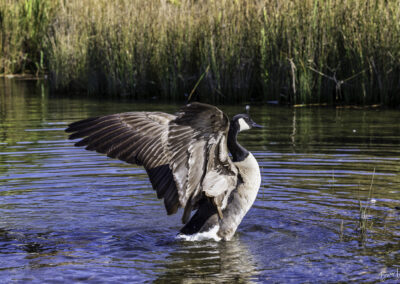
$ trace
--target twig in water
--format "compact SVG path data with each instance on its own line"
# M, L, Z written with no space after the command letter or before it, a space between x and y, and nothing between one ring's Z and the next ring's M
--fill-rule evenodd
M343 241L343 236L344 226L344 222L345 221L341 220L340 231L340 241Z
M336 77L336 72L333 73L333 76L330 76L325 74L318 70L317 70L310 66L307 66L309 69L322 76L333 81L335 81L334 82L336 86L336 99L340 99L339 98L341 95L341 86L348 81L352 80L353 79L366 71L368 69L365 69L343 80L338 80Z

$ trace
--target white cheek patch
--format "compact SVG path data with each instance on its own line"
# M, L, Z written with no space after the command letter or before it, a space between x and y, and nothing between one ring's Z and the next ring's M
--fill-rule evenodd
M250 127L247 123L243 118L239 118L238 123L239 121L239 131L242 131L250 129Z

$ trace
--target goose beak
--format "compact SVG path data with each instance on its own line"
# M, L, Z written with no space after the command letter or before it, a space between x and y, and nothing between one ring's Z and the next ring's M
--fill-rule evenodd
M264 126L258 124L254 122L253 122L251 126L254 128L263 128Z

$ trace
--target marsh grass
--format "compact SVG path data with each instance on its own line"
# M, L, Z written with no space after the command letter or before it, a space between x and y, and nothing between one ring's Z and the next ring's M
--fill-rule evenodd
M400 105L400 1L322 0L296 0L286 1L276 0L236 1L219 0L119 0L115 1L95 0L52 1L48 0L0 0L0 48L1 52L0 73L49 73L53 88L57 90L82 91L95 95L128 95L138 98L158 96L162 98L184 100L201 76L206 73L196 90L204 101L217 102L234 102L248 100L276 100L283 103L300 104L322 103L337 104L373 104Z
M50 21L54 14L54 7L51 6L49 1L32 0L30 1L18 1L0 0L0 49L1 53L0 62L0 73L21 73L27 70L33 71L37 74L44 72L47 62L45 62L45 39Z
M368 230L371 230L373 226L373 222L370 218L371 210L371 205L373 202L373 197L372 199L373 191L373 185L375 173L375 169L374 168L371 181L368 192L368 197L364 205L360 198L359 197L358 203L359 201L359 206L358 231L359 231L361 240L363 241L365 240L367 236Z
M355 230L356 234L355 236L359 241L361 245L364 245L368 237L368 232L379 230L379 228L375 228L373 219L371 217L372 211L371 206L376 202L373 197L373 187L375 175L375 167L372 174L371 182L368 189L362 189L359 183L358 190L358 215L356 215L356 223ZM340 227L338 233L340 241L350 238L354 238L353 236L349 236L344 232L346 231L345 220L341 220ZM362 200L360 196L361 191L365 191L368 190L368 194L366 199ZM389 212L383 220L384 228L386 231L386 220L389 216ZM334 179L334 176L331 177Z

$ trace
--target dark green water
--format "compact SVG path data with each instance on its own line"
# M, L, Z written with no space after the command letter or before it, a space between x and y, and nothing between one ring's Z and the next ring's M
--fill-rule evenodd
M241 134L242 144L254 153L262 169L262 184L256 202L240 226L234 239L229 242L185 242L174 238L180 227L180 215L166 216L162 202L157 199L143 169L75 147L63 131L69 122L92 116L126 111L157 110L173 113L180 106L152 103L145 104L127 101L95 100L49 96L43 86L37 82L0 79L0 283L28 282L33 283L109 282L118 283L151 281L160 282L282 282L286 283L347 281L394 282L399 281L397 271L400 266L400 210L396 209L400 204L400 110L350 110L326 108L298 109L282 107L252 106L252 118L266 128ZM241 112L244 106L222 108L230 115Z

